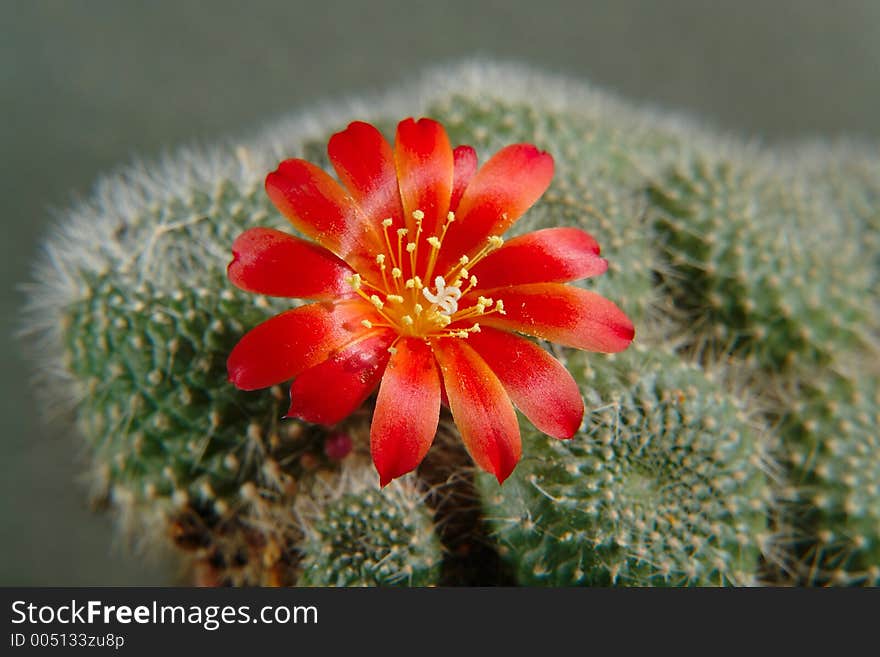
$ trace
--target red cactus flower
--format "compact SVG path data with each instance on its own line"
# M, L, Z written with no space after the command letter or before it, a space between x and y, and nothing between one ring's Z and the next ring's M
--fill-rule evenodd
M599 295L564 283L603 273L608 268L593 237L575 228L550 228L518 236L505 243L501 236L546 191L553 174L553 158L529 144L513 144L502 149L478 169L476 152L469 145L452 148L442 124L429 119L406 119L399 124L393 148L374 126L357 121L330 139L327 152L341 184L320 168L302 159L286 159L266 179L266 191L277 208L313 243L270 228L250 228L235 241L227 276L239 288L264 295L310 299L315 302L286 311L251 329L227 358L229 380L241 390L259 389L292 379L288 415L331 426L352 413L379 387L371 429L371 451L382 485L416 468L428 451L437 429L441 402L447 403L473 461L503 482L522 455L515 405L539 430L561 439L573 436L583 419L584 405L575 381L558 361L519 333L590 351L615 352L625 349L634 337L633 324L615 304Z

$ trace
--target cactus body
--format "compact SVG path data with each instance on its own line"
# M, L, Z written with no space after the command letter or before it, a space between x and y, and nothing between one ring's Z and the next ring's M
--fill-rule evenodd
M880 439L877 429L880 424L880 381L874 376L853 381L839 376L830 376L825 379L803 385L780 427L790 474L799 547L807 570L806 580L819 583L880 585Z
M538 585L744 585L759 582L760 558L771 542L768 514L774 497L765 469L762 441L747 419L742 404L725 393L698 366L682 363L675 355L637 351L612 357L590 357L582 374L590 408L583 431L567 442L530 432L527 437L528 457L516 472L510 485L499 489L484 480L482 488L486 510L501 545L523 583Z
M672 270L665 279L675 303L692 323L690 337L714 342L716 352L727 352L753 359L755 367L773 370L794 366L826 366L838 352L867 345L875 309L861 295L869 284L872 271L856 257L857 245L842 243L828 249L828 233L822 228L831 212L828 197L805 188L801 180L789 180L769 172L759 173L733 161L708 162L703 160L670 172L663 180L652 185L650 192L656 213L654 223Z
M429 586L438 584L442 559L440 543L434 531L432 515L410 479L396 483L377 491L376 478L365 463L359 473L342 475L348 481L300 501L301 512L305 518L306 537L302 545L301 576L298 583L302 586Z

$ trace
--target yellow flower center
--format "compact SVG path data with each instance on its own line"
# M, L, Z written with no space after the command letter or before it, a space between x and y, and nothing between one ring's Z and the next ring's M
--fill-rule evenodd
M399 335L424 338L439 337L467 338L470 333L480 332L480 325L475 320L480 316L493 313L505 314L503 301L479 296L476 303L459 309L459 301L478 285L477 277L469 273L468 267L472 267L489 253L503 244L501 236L490 236L481 250L472 259L463 254L456 264L442 275L435 274L437 259L449 227L455 220L454 212L449 212L439 234L424 238L422 226L424 214L420 209L412 213L414 229L398 228L395 236L388 232L394 221L385 218L381 223L386 248L375 256L382 280L370 281L358 274L351 276L347 281L362 298L373 305L384 320L381 324L365 320L361 323L367 328L383 326L394 329ZM426 248L430 250L424 263L420 263L420 254Z

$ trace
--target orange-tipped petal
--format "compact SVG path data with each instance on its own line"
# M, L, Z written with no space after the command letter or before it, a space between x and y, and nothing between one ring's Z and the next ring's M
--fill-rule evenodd
M518 422L514 408L500 381L483 359L461 339L457 338L439 339L432 344L439 362L453 417L468 451L475 462L483 469L495 475L500 484L510 475L521 457L521 441Z
M394 154L405 218L413 235L414 223L412 217L413 211L420 210L424 215L422 221L423 239L437 234L445 221L449 207L453 184L454 164L453 151L445 130L441 124L431 119L424 118L416 121L411 118L400 122L398 126L394 150ZM427 248L420 255L427 257Z
M283 232L269 228L258 227L247 230L235 240L232 247L233 259L227 270L228 279L238 287L246 291L272 296L317 299L328 299L352 293L351 287L344 280L354 273L342 260L321 246L305 241Z
M505 232L521 215L537 201L546 190L553 176L554 166L552 156L528 144L515 144L503 148L480 167L466 188L457 210L455 223L451 226L446 237L438 267L440 271L452 264L463 254L470 256L483 247L490 236L498 236Z
M328 142L328 155L337 174L366 217L377 223L389 217L393 220L393 229L403 227L402 208L393 151L390 145L378 129L365 122L352 122L345 130L333 135Z
M538 283L507 288L483 289L480 293L486 297L502 300L506 314L493 313L480 317L480 324L522 333L567 346L590 351L609 353L622 351L628 347L634 336L634 327L628 317L612 302L598 294L568 285L553 283Z
M332 351L350 342L366 329L359 323L363 319L378 321L372 307L359 302L349 302L333 304L324 302L311 304L284 312L258 325L243 336L233 349L227 360L228 379L238 388L248 390L264 388L289 380L305 370L325 360Z
M557 438L571 438L577 431L583 419L584 405L578 386L564 366L543 349L523 338L507 332L484 327L481 331L470 335L468 345L474 349L498 377L514 404L540 431Z
M378 385L390 355L388 349L396 336L387 328L367 334L332 353L327 360L303 372L293 381L290 391L290 404L287 416L300 418L309 422L331 425L343 420L360 406Z
M481 288L549 282L568 282L602 274L607 270L608 262L599 256L600 249L595 239L587 233L576 228L560 227L540 230L522 235L509 240L499 249L490 253L470 271L477 276Z
M429 346L422 340L414 338L402 338L397 343L381 381L371 427L371 450L374 463L380 476L380 485L384 486L392 480L416 468L427 452L435 436L439 419L440 397L440 381L434 357Z
M455 148L453 152L454 160L454 170L452 194L450 204L450 210L455 212L467 186L477 170L478 162L476 151L470 145L462 145Z
M289 159L280 163L277 170L268 175L265 183L267 194L281 213L300 231L340 257L358 271L368 270L379 243L378 223L374 224L363 214L355 201L342 189L338 183L319 167L300 159Z

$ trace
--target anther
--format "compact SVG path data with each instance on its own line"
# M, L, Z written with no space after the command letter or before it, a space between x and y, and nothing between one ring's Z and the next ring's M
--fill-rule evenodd
M391 274L393 278L397 279L402 277L402 270L396 267L392 269Z
M361 325L368 329L372 328L373 326L372 322L366 319L365 319L361 321Z
M429 238L428 237L427 242L435 249L439 249L441 245L440 239L435 236L433 236Z
M381 222L383 227L388 228L386 227L390 227L393 223L393 220L390 218L386 218Z
M447 213L447 221L451 223L455 221L455 213L451 211Z
M460 259L459 258L459 263L463 266L467 265L470 261L469 257L466 255L462 255Z
M415 249L417 245L413 242L408 242L406 246L406 250L408 253L412 253Z
M386 297L387 300L391 302L398 303L402 303L404 302L404 298L400 295L388 294Z
M397 235L400 237L405 237L408 233L408 229L404 228L399 228L397 231Z
M401 318L402 323L407 326L412 326L414 322L411 316L407 315L403 315Z
M416 221L420 221L424 219L424 214L421 210L417 209L412 212L412 216Z
M371 295L370 300L371 302L376 308L381 310L384 306L384 303L377 295L373 294L375 295Z
M361 286L361 278L359 274L356 273L351 276L346 278L345 281L355 290L359 290Z

